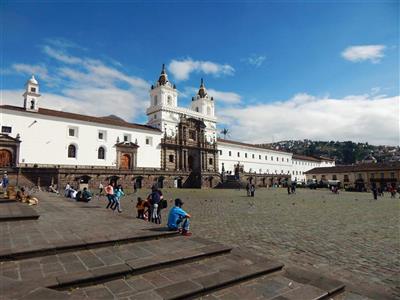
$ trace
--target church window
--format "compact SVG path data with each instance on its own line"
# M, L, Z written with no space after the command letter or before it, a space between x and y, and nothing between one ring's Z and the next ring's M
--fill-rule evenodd
M273 161L273 156L271 156L271 161Z
M124 134L123 137L123 141L127 143L131 142L131 135L129 134Z
M167 98L167 103L168 105L172 105L172 98L173 97L169 96Z
M222 150L219 150L219 154L222 155Z
M196 139L196 131L194 130L190 130L189 133L189 137L190 139L195 141Z
M282 156L282 161L283 163L284 159Z
M240 152L237 152L237 157L240 157Z
M247 158L247 153L245 153L245 158Z
M195 108L196 112L199 112L199 108L197 107Z
M2 126L1 128L1 132L4 133L8 134L12 132L12 127L6 126Z
M74 127L69 127L68 130L68 136L73 137L77 137L78 135L78 128Z
M174 155L169 155L169 162L172 163L174 162Z
M213 163L213 159L211 158L209 158L209 165L212 165Z
M76 146L72 144L71 143L68 147L68 158L76 158Z
M32 92L36 92L36 88L35 87L31 87L30 91Z
M154 114L153 118L156 119L157 119L157 114Z
M230 150L229 152L229 156L233 155L232 154Z
M154 105L156 106L158 103L158 98L156 94L154 97Z
M105 148L103 147L99 147L98 150L98 159L103 159L104 161L105 157Z
M105 141L106 139L106 131L102 130L99 130L98 133L98 140L100 140Z
M252 156L253 160L255 157L255 155L253 153Z
M261 159L261 155L259 155L259 159Z
M265 158L266 161L268 159L266 155Z
M146 145L150 145L151 147L152 143L152 137L146 137Z
M35 101L32 99L30 103L31 103L30 109L35 109Z
M279 159L280 158L276 157L276 161L279 161Z

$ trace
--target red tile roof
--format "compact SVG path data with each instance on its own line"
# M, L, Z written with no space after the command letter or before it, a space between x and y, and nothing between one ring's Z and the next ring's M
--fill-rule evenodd
M83 121L93 123L98 123L107 125L111 125L130 128L145 130L158 132L162 132L160 130L147 125L143 125L139 124L131 123L116 118L106 117L99 117L83 115L79 114L60 111L42 108L39 108L38 112L33 112L27 111L23 108L9 105L0 105L0 109L4 109L18 111L33 114L39 114L49 116L69 119Z

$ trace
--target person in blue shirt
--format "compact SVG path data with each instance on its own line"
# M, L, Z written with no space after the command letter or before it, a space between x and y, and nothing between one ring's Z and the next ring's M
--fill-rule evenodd
M192 232L189 232L189 224L190 224L189 220L192 216L186 212L181 208L184 203L183 203L181 199L177 198L176 200L175 198L175 206L171 208L168 218L168 228L171 230L177 230L181 231L182 229L182 235L186 236L190 236Z

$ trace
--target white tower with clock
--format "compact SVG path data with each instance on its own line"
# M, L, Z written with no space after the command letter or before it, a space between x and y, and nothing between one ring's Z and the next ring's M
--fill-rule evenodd
M24 101L24 109L28 111L38 112L39 108L38 103L38 99L41 95L39 93L39 86L38 82L33 75L32 76L26 83L25 87L26 89L24 95L23 93Z

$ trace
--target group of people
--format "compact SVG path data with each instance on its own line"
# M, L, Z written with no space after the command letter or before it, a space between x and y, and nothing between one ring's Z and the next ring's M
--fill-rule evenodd
M296 192L297 182L295 181L290 182L292 183L288 182L287 185L287 189L288 195L292 194L296 194Z
M147 220L150 222L153 222L157 224L161 224L161 210L167 207L167 202L164 198L162 192L154 185L151 192L145 200L140 197L138 197L136 206L137 210L137 218ZM168 221L167 225L169 230L175 231L179 231L182 235L187 236L191 236L192 232L189 232L189 228L191 215L182 209L184 203L180 198L175 199L175 204L170 210L168 216Z
M74 199L77 201L84 202L88 202L92 200L92 194L88 189L87 187L84 187L82 191L79 191L73 187L68 183L66 184L64 191L64 196L68 198ZM58 190L57 193L58 195Z
M161 224L161 210L167 207L167 202L164 198L162 192L156 187L158 186L153 186L151 192L145 200L140 197L138 197L136 206L137 210L137 218L144 219L157 224Z
M137 212L137 218L145 220L157 224L161 224L161 210L167 208L168 204L167 200L165 199L161 190L155 185L151 188L151 192L144 200L140 197L137 198L136 208ZM182 209L183 202L180 198L175 199L175 205L170 210L168 216L168 221L167 225L169 230L178 231L185 236L190 236L189 227L191 215L186 212ZM105 208L122 213L121 204L121 199L125 194L122 186L111 181L105 188L101 182L99 186L98 200L104 193L108 202ZM74 198L78 201L84 201L88 202L92 199L92 195L85 186L82 192L75 189L68 183L65 188L64 193L66 197ZM255 185L249 187L250 195L254 196ZM134 184L134 193L137 193L137 186Z
M383 186L377 187L376 183L373 183L371 189L373 196L374 200L378 200L378 196L383 197L384 195L384 189L381 187ZM390 193L391 197L391 198L395 199L396 197L397 192L399 192L400 193L398 190L400 190L400 185L398 189L396 189L396 187L390 184L390 185L387 186L387 191Z

